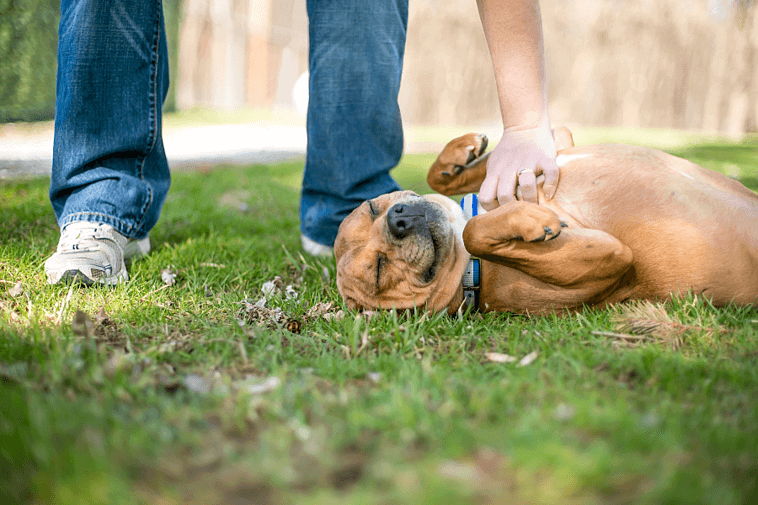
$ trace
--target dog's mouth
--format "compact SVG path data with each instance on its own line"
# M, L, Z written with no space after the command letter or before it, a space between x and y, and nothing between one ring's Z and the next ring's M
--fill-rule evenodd
M428 235L427 242L429 249L424 263L429 264L421 272L419 277L422 284L428 284L435 280L440 271L440 267L450 250L451 235L451 231L446 218L442 218L439 214L441 210L436 204L430 203L425 213L425 218L427 225Z
M433 260L431 265L422 273L421 280L424 284L428 284L434 280L439 270L440 260L441 255L440 252L440 244L438 239L434 230L430 229L430 234L433 251Z
M418 284L427 285L434 281L439 273L447 255L450 251L450 244L454 241L449 217L444 209L439 203L433 202L414 194L398 200L387 210L384 229L386 241L398 249L400 258L414 271Z

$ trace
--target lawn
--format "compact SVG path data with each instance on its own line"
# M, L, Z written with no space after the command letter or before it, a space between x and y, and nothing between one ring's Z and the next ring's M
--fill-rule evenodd
M42 265L57 243L58 231L47 200L47 180L0 181L0 503L113 504L272 504L631 503L737 504L758 502L758 310L713 307L694 295L660 306L632 306L537 318L494 314L453 317L389 311L367 316L346 311L336 291L334 261L300 255L297 204L302 161L177 173L159 225L151 232L153 253L131 265L131 283L108 289L45 285ZM671 152L735 177L758 191L758 144L714 141L671 148ZM426 192L425 173L434 156L408 154L394 173L405 188ZM622 337L636 307L638 316L657 323L655 334L637 341Z

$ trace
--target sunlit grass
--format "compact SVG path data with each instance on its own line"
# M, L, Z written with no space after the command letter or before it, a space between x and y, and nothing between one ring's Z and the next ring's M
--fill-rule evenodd
M756 496L758 465L758 312L749 309L712 307L706 300L690 296L672 301L665 310L685 324L704 329L686 333L678 349L656 341L628 347L596 332L616 330L612 309L536 318L492 314L455 317L383 312L369 319L347 311L336 292L334 261L300 256L297 214L302 162L177 173L161 219L151 234L153 253L131 265L131 283L111 289L45 285L42 263L55 247L58 231L47 203L47 180L0 181L0 487L0 501L24 503L420 503L750 503ZM758 158L753 145L710 141L678 145L673 151L711 168L737 171L736 176L750 185L756 178ZM275 294L266 304L286 317L276 324L245 309L262 298L261 286L278 276L298 294L295 299ZM424 192L426 170L435 155L407 155L394 173L402 186ZM527 366L489 361L490 351L521 358L536 351L537 359ZM176 284L168 287L160 275L164 268L176 274ZM76 311L88 315L93 327L76 323ZM287 331L289 321L299 321L300 333ZM320 304L328 318L310 314Z

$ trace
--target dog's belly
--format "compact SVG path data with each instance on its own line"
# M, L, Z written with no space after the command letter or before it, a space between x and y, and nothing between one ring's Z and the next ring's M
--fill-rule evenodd
M605 231L617 238L631 249L634 255L633 266L613 293L609 293L608 301L620 301L627 298L662 298L673 292L703 293L721 304L733 301L754 305L758 299L758 196L735 181L675 157L647 149L612 146L593 146L592 150L571 148L570 154L590 154L562 167L558 191L554 199L542 204L552 209L570 225Z

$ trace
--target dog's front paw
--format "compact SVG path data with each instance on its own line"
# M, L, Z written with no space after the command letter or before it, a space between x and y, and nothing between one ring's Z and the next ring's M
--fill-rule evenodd
M458 175L482 155L485 151L488 144L488 137L483 134L469 133L461 137L455 139L448 143L438 157L436 164L439 171L440 175L449 177Z
M531 203L520 201L511 201L491 211L474 217L467 222L463 234L464 244L468 252L473 255L487 258L491 256L507 256L511 246L516 242L529 242L536 243L549 241L558 237L566 225L555 212L547 208Z
M508 223L511 229L512 238L516 240L522 240L528 242L535 242L548 241L556 238L560 235L562 228L568 226L551 210L537 205L524 202L514 202L516 208L508 214Z
M473 133L469 133L449 142L440 154L430 169L427 180L431 188L440 193L448 195L464 192L472 192L478 190L478 187L463 192L463 188L471 184L471 179L479 179L479 172L483 172L484 167L478 167L480 159L485 153L488 142L486 135ZM462 173L467 176L462 177Z

